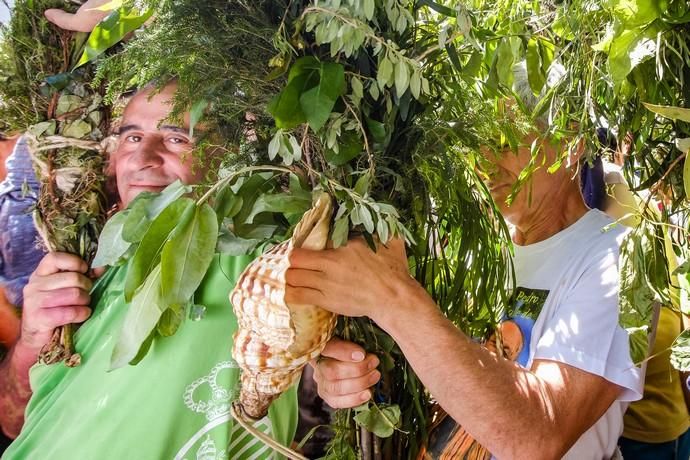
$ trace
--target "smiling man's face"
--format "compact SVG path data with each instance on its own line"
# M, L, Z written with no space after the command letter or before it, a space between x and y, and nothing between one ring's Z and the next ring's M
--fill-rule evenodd
M194 184L199 182L206 172L203 167L195 167L192 152L194 148L194 140L189 135L189 113L185 114L182 124L171 124L167 119L172 109L172 100L178 85L172 83L149 99L152 90L140 90L130 101L125 109L119 131L118 147L113 156L113 161L119 195L123 206L127 206L139 193L146 191L159 192L168 185L179 179L186 184Z

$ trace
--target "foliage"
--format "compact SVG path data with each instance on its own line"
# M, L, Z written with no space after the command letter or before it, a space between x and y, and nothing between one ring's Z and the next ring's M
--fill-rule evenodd
M196 187L197 207L210 202L220 223L217 250L246 254L268 241L284 239L301 214L311 205L311 189L325 189L338 200L331 237L335 246L343 245L351 235L361 234L372 243L375 235L384 242L398 235L410 243L410 267L448 316L472 335L482 335L501 315L511 274L507 260L508 232L476 174L472 150L494 122L483 107L471 104L471 85L458 71L440 35L443 27L467 18L463 9L451 18L441 18L430 4L395 0L354 2L233 2L162 1L155 9L156 21L127 44L123 53L107 59L99 74L108 79L111 99L128 86L156 81L161 86L172 76L179 82L174 117L193 107L204 107L198 126L201 158L207 158L209 145L226 151L226 170L214 184ZM383 442L386 451L412 459L425 439L428 395L392 340L368 319L342 319L338 332L383 357L384 377L374 406L337 418L343 423L330 448L331 456L353 448L354 443ZM167 309L172 304L155 299L152 306L137 301L137 296L150 295L146 285L159 277L157 257L136 257L136 253L155 254L167 235L177 232L182 224L168 225L156 236L153 232L154 224L123 254L130 262L132 310L146 309L151 315L134 340L121 341L128 350L115 365L137 356L159 314L154 305ZM387 440L364 439L355 423L370 427L395 426ZM124 218L117 218L105 231L124 235ZM103 249L114 253L109 261L122 256L125 245ZM169 204L172 214L182 199ZM131 338L134 324L123 335ZM135 213L136 202L126 212Z
M34 214L38 230L47 249L75 254L90 262L96 251L98 237L106 218L107 200L105 193L105 152L108 148L107 135L110 113L104 105L101 88L91 86L94 68L81 55L106 35L109 42L100 47L102 51L122 39L127 29L120 29L120 34L106 30L112 17L119 23L120 12L126 10L136 16L133 6L123 7L97 26L91 36L64 31L48 23L43 14L49 8L75 9L69 1L16 1L10 24L3 27L1 72L6 84L0 88L0 115L8 129L24 133L29 143L35 170L42 185ZM65 359L68 365L77 365L80 357L72 351L71 324L57 330L51 343L42 352L40 359L50 364Z

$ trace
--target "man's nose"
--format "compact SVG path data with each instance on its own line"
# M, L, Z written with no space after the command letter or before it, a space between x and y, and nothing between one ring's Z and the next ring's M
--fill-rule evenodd
M163 154L165 149L161 140L156 138L149 138L147 139L142 139L132 156L131 154L130 160L137 169L142 169L151 167L155 168L161 166L164 162Z

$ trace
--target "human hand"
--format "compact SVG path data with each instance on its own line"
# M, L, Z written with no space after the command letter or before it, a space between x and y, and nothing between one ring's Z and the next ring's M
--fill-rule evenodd
M373 354L366 354L365 350L357 344L337 338L333 338L328 342L319 359L310 363L314 370L314 379L317 385L319 395L331 408L349 408L358 406L371 399L371 392L370 388L380 380L381 374L376 368L380 360Z
M288 303L317 305L334 312L348 316L368 316L373 318L378 310L394 306L405 285L414 281L409 275L404 243L401 239L393 239L385 246L379 244L376 252L372 251L362 238L349 241L346 245L339 248L316 251L298 248L293 250L290 255L290 267L285 275L287 283L285 299Z
M41 348L50 341L55 328L68 324L84 322L92 313L89 307L90 299L89 291L93 283L85 274L88 270L87 263L75 255L64 253L54 252L46 255L33 273L24 289L24 300L20 336L19 341L23 346L40 353Z
M102 10L98 8L110 2L109 0L89 0L79 8L75 14L68 13L59 9L49 9L44 12L45 17L52 23L64 30L80 32L91 32L99 22L101 22L112 10Z

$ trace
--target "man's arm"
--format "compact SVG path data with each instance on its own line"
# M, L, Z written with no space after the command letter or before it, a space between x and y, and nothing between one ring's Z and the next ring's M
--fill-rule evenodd
M407 311L387 309L386 315L375 319L396 341L421 380L445 410L498 458L542 458L549 459L562 457L584 432L600 418L619 395L621 388L599 377L561 363L543 360L535 361L531 369L524 369L514 362L499 357L468 338L442 315L424 292L411 295L409 305L426 305L422 307L408 307Z
M84 261L75 256L63 253L50 253L43 258L24 289L24 302L20 338L10 350L0 366L0 426L7 437L16 438L23 424L25 408L31 395L29 380L29 370L36 362L43 346L49 342L55 328L66 324L84 321L90 314L89 308L91 280L84 275L88 268Z
M600 418L621 392L620 387L602 378L564 364L551 361L536 361L531 369L524 369L515 363L498 357L472 341L443 316L425 290L407 275L403 242L392 242L388 249L380 247L374 256L363 242L350 242L346 248L318 253L296 249L291 256L291 268L287 274L288 287L285 298L289 302L316 304L349 316L369 316L393 337L424 384L449 414L498 458L560 458L581 435ZM330 404L333 400L339 408L360 405L366 396L363 392L370 386L371 370L364 362L348 362L328 357L319 361L316 375L320 394ZM330 349L331 356L339 354Z

